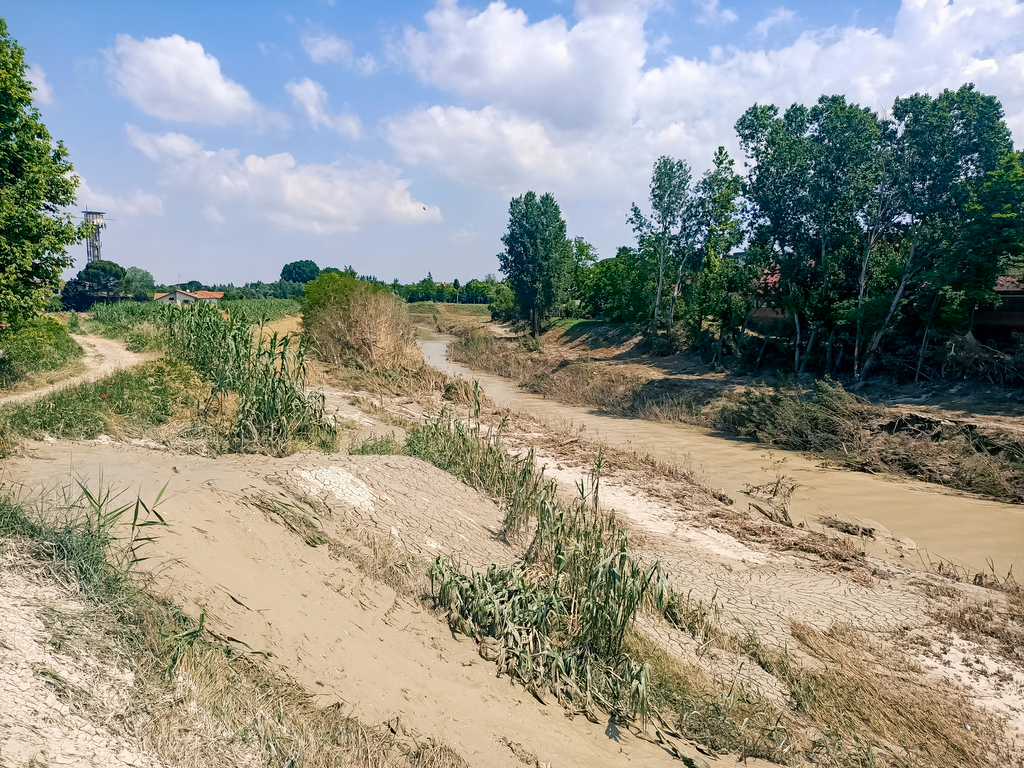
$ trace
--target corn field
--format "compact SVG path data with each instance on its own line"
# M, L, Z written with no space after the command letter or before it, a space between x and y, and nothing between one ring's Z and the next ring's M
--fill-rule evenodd
M323 450L333 450L337 440L336 429L326 421L323 394L318 391L307 393L307 346L275 333L266 339L247 322L232 318L227 321L213 305L199 303L173 309L165 317L167 345L171 354L185 362L211 383L211 393L200 409L200 416L217 425L225 436L228 450L279 456L289 453L296 444L310 445Z

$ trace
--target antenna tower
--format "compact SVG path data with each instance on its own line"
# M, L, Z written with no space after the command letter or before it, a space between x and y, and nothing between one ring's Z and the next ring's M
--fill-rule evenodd
M85 210L83 214L85 222L95 225L95 229L92 235L86 240L87 252L87 263L102 259L101 250L100 230L106 226L104 220L105 212Z

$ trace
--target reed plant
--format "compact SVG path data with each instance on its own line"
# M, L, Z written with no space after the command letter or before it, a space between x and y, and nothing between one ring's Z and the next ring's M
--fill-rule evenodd
M337 445L337 428L326 420L324 395L320 391L306 392L308 345L274 333L266 338L260 329L234 318L226 319L213 305L198 303L169 312L165 321L169 351L197 371L212 384L210 395L200 407L200 416L222 427L228 450L282 456L301 444L323 450L334 450Z

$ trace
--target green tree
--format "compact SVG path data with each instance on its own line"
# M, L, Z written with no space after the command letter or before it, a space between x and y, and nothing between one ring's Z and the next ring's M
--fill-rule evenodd
M532 333L535 337L540 334L541 322L562 299L567 277L572 261L572 246L566 235L566 225L557 202L549 192L539 197L530 191L520 197L513 198L510 204L508 229L501 239L506 248L498 257L500 268L510 284L521 316L529 319Z
M936 98L921 94L895 100L887 134L892 160L885 184L892 189L891 196L898 201L898 218L893 226L898 236L902 274L883 320L876 327L868 342L858 380L867 381L884 336L891 326L913 281L934 267L950 244L959 239L957 230L964 222L963 214L988 173L997 169L1001 160L1012 148L1001 105L995 97L979 93L971 84L954 91L945 90Z
M124 293L134 296L140 293L150 293L154 291L155 287L155 281L151 273L143 269L136 267L129 267L126 271L122 283L122 289Z
M296 283L307 283L316 279L320 275L320 270L316 263L309 259L292 262L287 264L282 268L280 279L284 281Z
M666 261L672 250L675 230L681 224L687 201L691 176L690 169L684 161L662 156L657 159L653 168L650 189L650 202L653 213L649 219L634 202L628 220L637 236L641 251L653 250L656 256L657 270L657 280L654 299L651 327L652 333L659 330L659 314L663 290ZM653 248L645 248L644 241L653 244Z
M61 211L74 203L78 182L63 142L53 141L33 103L33 87L25 76L24 51L9 34L5 21L0 18L0 319L13 327L43 310L60 284L61 272L71 264L66 247L82 240L89 232L88 225L75 226L70 215Z

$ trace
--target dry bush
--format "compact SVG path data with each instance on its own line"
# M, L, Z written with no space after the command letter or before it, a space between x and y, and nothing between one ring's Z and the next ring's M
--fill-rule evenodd
M348 290L328 296L321 303L304 307L303 324L305 332L320 357L327 362L337 365L351 365L370 369L383 368L397 369L409 367L419 361L420 356L415 344L415 330L408 313L407 305L400 298L369 283L354 281L354 285Z

